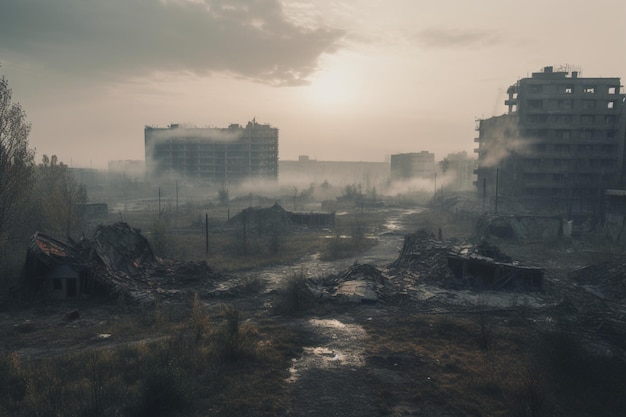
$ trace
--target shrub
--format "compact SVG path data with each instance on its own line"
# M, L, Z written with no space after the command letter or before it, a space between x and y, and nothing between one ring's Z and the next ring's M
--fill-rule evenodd
M289 314L295 314L307 310L312 306L314 301L313 297L306 286L306 271L304 268L294 272L287 276L278 292L278 298L276 302L276 308L280 313Z

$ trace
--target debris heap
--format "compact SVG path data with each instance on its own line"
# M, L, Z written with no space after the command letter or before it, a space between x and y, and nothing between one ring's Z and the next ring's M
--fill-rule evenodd
M521 265L514 261L497 247L484 240L477 245L453 243L436 239L433 235L422 230L406 236L399 258L391 264L392 268L407 270L417 274L420 282L435 284L444 288L460 289L469 287L494 290L518 288L535 290L543 288L543 271L539 268Z
M92 238L84 238L76 243L64 243L37 232L31 239L25 266L26 277L35 291L58 293L57 289L73 288L72 292L64 291L63 297L72 297L85 293L91 293L102 290L111 295L123 297L128 300L141 304L152 303L159 299L167 298L181 294L181 288L187 288L191 285L197 290L223 280L223 276L215 272L204 262L182 262L171 260L158 259L154 255L147 239L136 229L123 222L98 226Z

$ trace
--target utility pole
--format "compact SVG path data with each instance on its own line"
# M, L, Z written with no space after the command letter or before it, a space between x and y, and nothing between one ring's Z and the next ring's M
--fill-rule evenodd
M433 206L435 206L436 202L437 183L437 174L435 171L434 176L434 187L433 202Z
M208 228L208 213L206 213L205 216L205 237L206 255L208 256L209 251L209 247Z
M482 206L482 211L485 212L486 197L487 191L486 178L483 178L483 187Z
M499 168L496 168L496 175L495 194L495 214L497 214L498 208L498 197L499 179Z

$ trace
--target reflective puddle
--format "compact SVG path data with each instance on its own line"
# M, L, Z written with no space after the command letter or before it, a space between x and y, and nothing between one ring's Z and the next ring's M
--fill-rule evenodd
M334 319L310 319L301 323L303 328L316 334L315 338L327 341L321 346L304 347L302 356L293 360L289 372L288 382L295 382L309 370L318 369L326 369L338 367L345 367L355 369L364 366L363 343L367 333L360 325L347 323Z

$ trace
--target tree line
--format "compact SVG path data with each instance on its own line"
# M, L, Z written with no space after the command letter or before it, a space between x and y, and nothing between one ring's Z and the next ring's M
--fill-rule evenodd
M13 101L12 92L6 79L3 76L0 80L0 290L16 284L25 258L26 250L30 237L37 231L62 239L79 238L84 226L84 215L80 207L87 202L86 188L75 180L68 166L59 160L56 155L48 156L44 154L40 163L35 162L35 150L29 145L29 137L31 126L20 104Z

